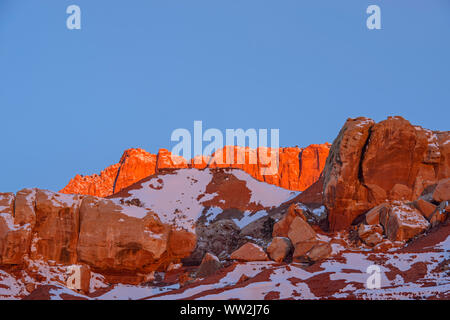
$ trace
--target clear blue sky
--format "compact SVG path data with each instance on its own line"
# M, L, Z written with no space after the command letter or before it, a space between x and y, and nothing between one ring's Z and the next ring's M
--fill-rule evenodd
M1 123L0 192L15 191L23 187L37 187L59 190L77 173L92 174L119 160L123 149L139 146L153 153L162 147L171 149L170 133L177 128L192 128L194 120L203 120L204 128L279 128L281 146L301 146L333 140L347 117L367 116L379 121L390 115L401 115L414 123L434 130L449 130L450 74L450 0L405 1L321 0L157 0L110 1L102 0L0 0L0 95ZM380 5L382 12L382 30L369 31L366 27L366 9L369 4ZM82 30L66 29L66 7L72 4L80 5L82 12Z

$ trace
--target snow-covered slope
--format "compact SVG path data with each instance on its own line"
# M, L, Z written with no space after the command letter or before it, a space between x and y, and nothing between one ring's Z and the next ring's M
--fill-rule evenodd
M238 169L206 169L202 170L196 169L182 169L169 171L151 176L127 188L109 198L120 204L130 204L125 207L124 213L130 216L140 218L145 217L149 210L155 212L163 222L189 230L193 230L198 219L203 215L208 223L220 218L221 213L232 208L238 211L233 218L237 225L243 228L251 222L266 215L268 210L277 206L297 196L299 192L288 190L256 180L248 174Z

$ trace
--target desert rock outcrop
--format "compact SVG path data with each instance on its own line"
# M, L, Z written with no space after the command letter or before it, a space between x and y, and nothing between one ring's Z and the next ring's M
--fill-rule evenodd
M270 156L273 151L262 148L255 149L233 146L227 146L208 157L197 156L188 161L180 156L172 156L171 152L165 149L160 149L156 156L142 149L129 149L124 152L119 162L106 168L99 175L95 174L88 176L77 175L59 192L69 194L79 194L106 197L118 192L146 177L165 169L190 168L202 169L207 168L234 168L241 169L260 181L262 181L291 190L303 191L319 179L329 152L330 144L314 144L304 148L295 147L287 148L279 148L279 167L276 173L268 175L262 175L267 163L271 161ZM267 152L269 159L264 159ZM255 158L255 163L250 161Z
M413 200L418 198L426 188L449 176L450 140L450 132L438 132L411 125L408 121L400 117L389 117L388 119L377 123L367 118L348 119L333 143L323 172L324 180L323 191L324 203L327 209L330 228L334 231L348 227L358 216L383 202L387 200Z

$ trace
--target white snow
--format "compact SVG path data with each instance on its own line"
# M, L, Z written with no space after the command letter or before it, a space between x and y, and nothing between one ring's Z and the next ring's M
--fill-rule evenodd
M246 182L247 188L252 192L251 196L250 203L260 204L261 205L268 208L276 206L293 198L300 194L300 192L288 190L277 186L261 182L255 179L244 171L234 169L230 171L239 179Z
M205 214L206 220L207 218L207 222L206 224L213 222L216 217L224 211L221 208L217 207L210 207Z
M194 230L196 222L204 210L204 202L214 199L218 195L214 193L207 193L206 188L211 181L213 176L211 169L180 169L174 172L161 175L141 184L140 188L128 191L130 195L125 200L139 199L142 205L138 206L121 204L121 199L112 199L117 205L123 207L122 212L129 216L141 219L145 217L150 210L157 213L163 223L171 224L190 231ZM240 169L228 169L226 173L233 174L238 179L245 182L251 193L250 204L260 205L269 208L274 207L298 195L299 193L258 181ZM257 212L246 211L243 218L234 220L241 228L268 214L264 209ZM210 207L206 213L207 223L211 223L223 210L218 207Z
M253 213L247 210L243 213L244 215L242 218L238 219L236 218L232 219L236 224L241 229L253 222L267 215L267 211L263 210L261 210L255 213Z
M326 215L326 210L325 206L319 206L321 207L312 210L312 214L319 219L319 220L324 218Z
M142 183L141 188L129 191L131 195L128 199L138 198L145 208L134 206L128 206L124 213L128 215L140 218L144 217L147 213L147 208L157 213L163 223L173 223L177 226L189 230L193 230L195 223L204 208L197 199L200 195L205 193L206 186L210 183L212 176L209 170L185 169L180 169L173 173L162 175L159 177L163 182L164 187L158 190L150 187L155 181L152 180ZM204 196L201 200L206 201Z

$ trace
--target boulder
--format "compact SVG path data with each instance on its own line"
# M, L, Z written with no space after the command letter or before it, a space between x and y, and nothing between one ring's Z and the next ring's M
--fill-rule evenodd
M437 206L431 203L420 198L419 199L413 202L415 207L419 210L426 219L430 221L431 218L433 214L437 209Z
M310 240L297 243L293 254L293 259L297 261L304 261L306 257L306 255L318 242L318 240L314 239L315 240Z
M291 224L296 217L300 217L302 220L306 221L306 218L302 208L297 204L293 204L289 206L289 207L286 214L278 222L274 224L273 229L272 236L275 237L288 237L289 229Z
M398 184L397 182L390 191L389 198L395 200L405 200L410 199L412 195L412 191L410 188L403 184Z
M447 201L450 200L450 177L446 179L440 180L437 184L432 196L433 200L437 202Z
M316 233L312 228L306 221L299 217L295 217L289 227L288 236L294 246L298 243L314 239L316 238Z
M446 206L448 206L447 201L443 201L437 206L435 211L430 215L428 220L433 227L439 224L444 222L446 220L447 216L446 210Z
M314 262L328 258L331 254L332 252L332 248L330 244L325 242L318 242L306 255L308 259Z
M231 259L241 261L267 261L269 260L267 255L261 247L255 244L251 243L248 242L232 253L230 257Z
M358 228L358 235L363 242L370 246L374 246L382 242L383 240L383 230L382 226L378 224L370 225L360 224Z
M371 225L375 225L380 223L380 215L387 212L390 208L388 204L386 202L375 207L368 211L365 215L365 220L366 224Z
M416 236L429 228L430 224L417 209L404 203L396 202L398 203L393 204L388 212L383 214L380 218L380 221L384 228L384 231L387 238L392 241L406 241Z
M291 241L287 238L283 237L275 237L272 241L267 248L267 254L268 252L270 258L275 261L278 262L283 262L286 257L289 253L291 251L292 247Z
M216 272L222 268L222 264L216 256L209 253L206 253L197 271L196 276L199 278L205 278L214 274L216 274Z
M196 243L196 235L185 230L172 227L161 223L157 215L144 208L122 205L112 200L87 197L82 200L80 208L80 227L77 251L79 260L99 269L117 270L126 270L145 273L161 269L165 270L172 261L176 263L181 259L186 257L194 250Z
M237 249L240 238L240 229L235 222L229 219L225 219L214 222L209 225L198 224L196 228L197 241L197 245L193 253L183 261L187 264L196 265L200 264L204 256L208 252L221 258L228 258L231 253Z

